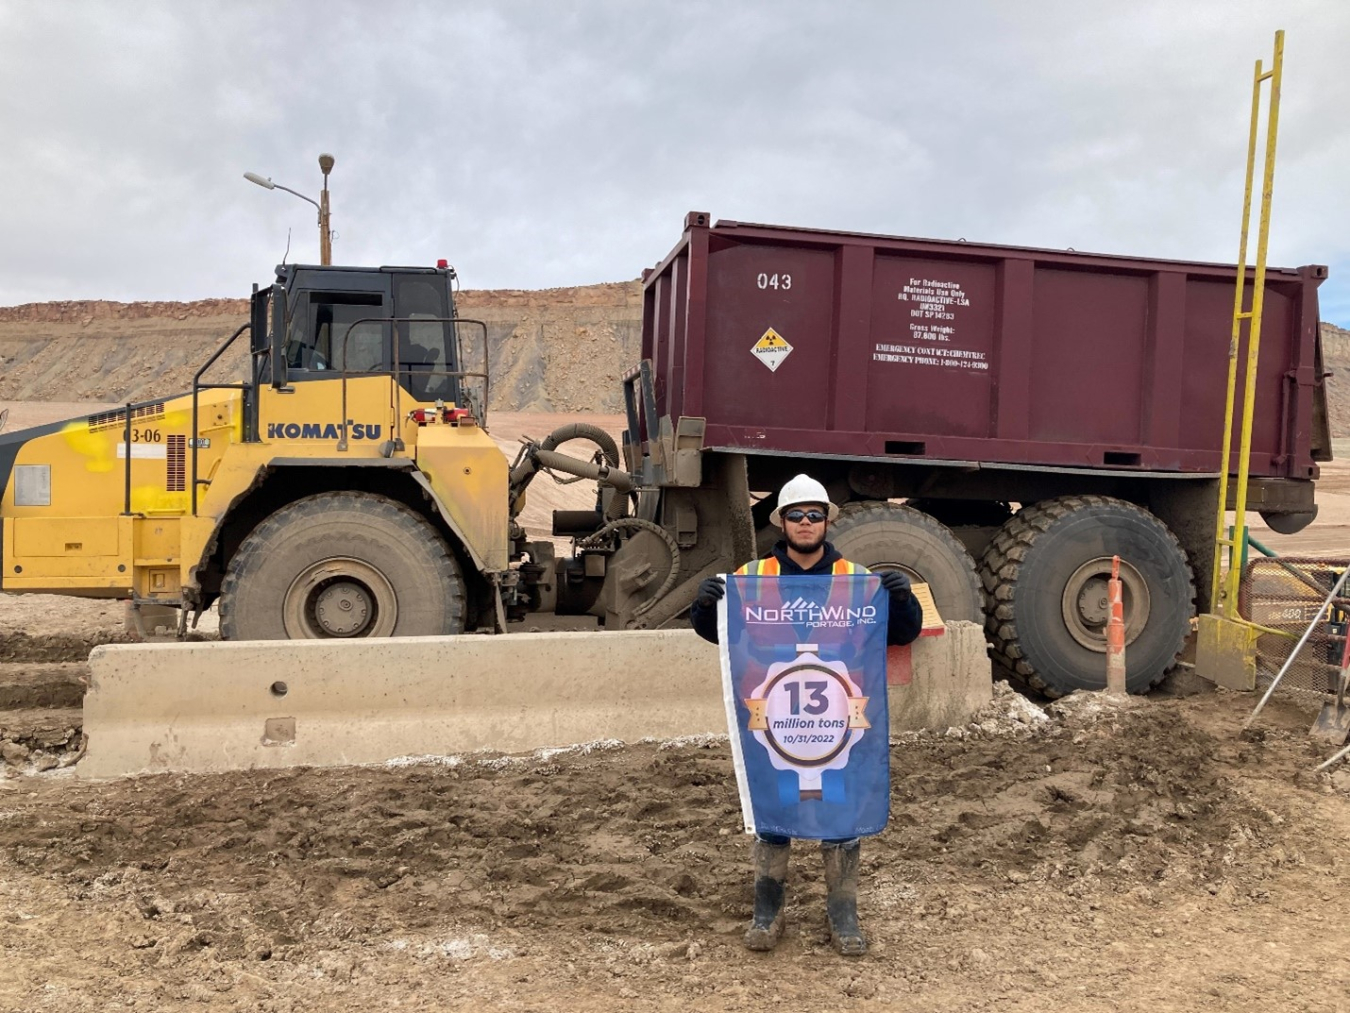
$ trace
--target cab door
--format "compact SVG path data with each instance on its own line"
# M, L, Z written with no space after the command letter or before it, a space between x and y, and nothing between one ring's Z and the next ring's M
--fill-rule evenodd
M288 302L284 349L290 393L267 398L270 410L262 436L269 442L291 444L301 456L321 456L357 450L359 444L373 448L393 434L394 413L390 369L392 299L387 276L377 272L311 272L301 270Z

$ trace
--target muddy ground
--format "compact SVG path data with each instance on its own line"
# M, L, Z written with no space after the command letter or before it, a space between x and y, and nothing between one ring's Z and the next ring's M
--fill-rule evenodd
M1120 711L1071 698L1034 725L1007 703L985 731L917 736L893 744L893 817L888 831L864 845L863 915L873 943L868 957L847 962L828 949L818 857L799 845L791 874L789 933L775 954L748 954L738 941L751 896L729 752L724 742L598 746L521 758L478 756L412 765L199 776L161 775L91 785L70 769L0 781L0 1008L17 1011L203 1008L310 1012L357 1009L646 1010L870 1009L1345 1010L1350 987L1345 908L1350 774L1314 775L1306 715L1281 702L1252 736L1238 734L1251 699L1210 693L1184 699L1159 697Z

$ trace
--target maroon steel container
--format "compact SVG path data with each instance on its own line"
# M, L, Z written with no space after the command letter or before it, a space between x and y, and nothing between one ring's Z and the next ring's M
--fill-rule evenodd
M657 415L706 417L707 448L903 460L961 461L1204 474L1219 471L1235 272L1231 266L743 224L690 213L682 240L658 266L644 273L643 357L653 362ZM1251 471L1254 476L1312 479L1329 452L1318 340L1317 288L1328 272L1320 265L1267 271Z

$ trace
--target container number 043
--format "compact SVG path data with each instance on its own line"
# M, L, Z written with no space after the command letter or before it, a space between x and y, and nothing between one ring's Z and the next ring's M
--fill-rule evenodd
M792 286L792 275L784 273L769 274L761 272L757 277L757 285L759 289L790 290Z

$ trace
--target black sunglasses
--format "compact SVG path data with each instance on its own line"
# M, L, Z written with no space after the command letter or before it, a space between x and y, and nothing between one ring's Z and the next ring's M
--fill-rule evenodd
M827 518L827 515L822 511L814 509L810 510L792 509L782 515L788 522L799 523L805 520L813 524L823 523Z

